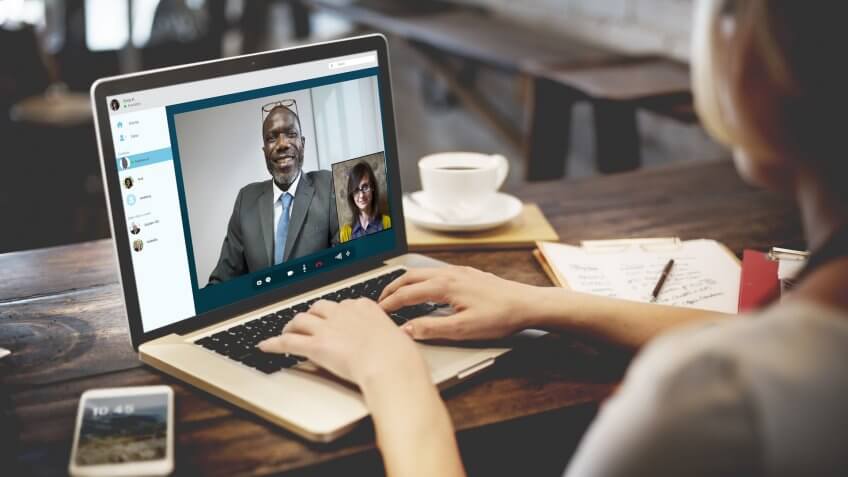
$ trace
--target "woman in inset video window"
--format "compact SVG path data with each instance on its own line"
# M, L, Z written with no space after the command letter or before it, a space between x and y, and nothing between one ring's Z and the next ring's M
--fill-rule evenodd
M372 168L365 162L359 162L348 172L347 201L350 208L353 224L344 224L340 231L340 241L344 242L387 229L391 227L391 220L388 214L384 214L381 210L379 188Z

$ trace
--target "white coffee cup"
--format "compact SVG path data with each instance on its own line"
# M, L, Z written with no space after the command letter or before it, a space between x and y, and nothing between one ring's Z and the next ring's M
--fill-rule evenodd
M419 170L424 194L422 198L428 208L438 211L441 215L460 221L471 220L480 215L490 203L508 175L509 166L507 159L500 155L493 155L465 152L449 152L429 155L419 159Z

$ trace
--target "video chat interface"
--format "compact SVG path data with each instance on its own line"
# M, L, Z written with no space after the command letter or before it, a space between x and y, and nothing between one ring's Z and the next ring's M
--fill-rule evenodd
M372 222L355 220L353 214L379 192L385 205L388 190L376 52L371 52L108 97L113 145L127 229L123 238L128 242L144 333L214 309L393 248L395 239L387 206L373 207L381 212ZM294 197L276 203L272 182L293 180ZM298 192L313 188L308 208ZM287 228L297 229L296 235L284 233ZM348 189L356 189L349 201ZM233 223L240 225L234 234Z

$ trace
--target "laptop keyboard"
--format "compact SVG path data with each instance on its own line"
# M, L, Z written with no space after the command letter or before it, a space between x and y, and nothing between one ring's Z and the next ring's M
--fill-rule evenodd
M313 303L321 299L337 302L347 299L365 297L376 301L386 286L395 279L403 274L406 270L400 269L292 306L239 325L198 340L196 344L268 374L293 366L306 358L287 354L264 353L255 347L258 343L268 338L279 335L286 324L298 313L307 311ZM430 313L443 305L425 303L399 309L388 316L399 326L410 320Z

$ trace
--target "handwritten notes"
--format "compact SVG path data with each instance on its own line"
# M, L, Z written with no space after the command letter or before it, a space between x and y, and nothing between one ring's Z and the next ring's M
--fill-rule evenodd
M620 242L614 247L578 247L548 242L540 243L539 247L556 275L573 290L605 296L645 302L650 301L651 292L667 261L673 258L675 263L657 299L657 303L732 313L737 312L741 266L721 244L710 240L691 240L693 241L644 244L625 244Z

